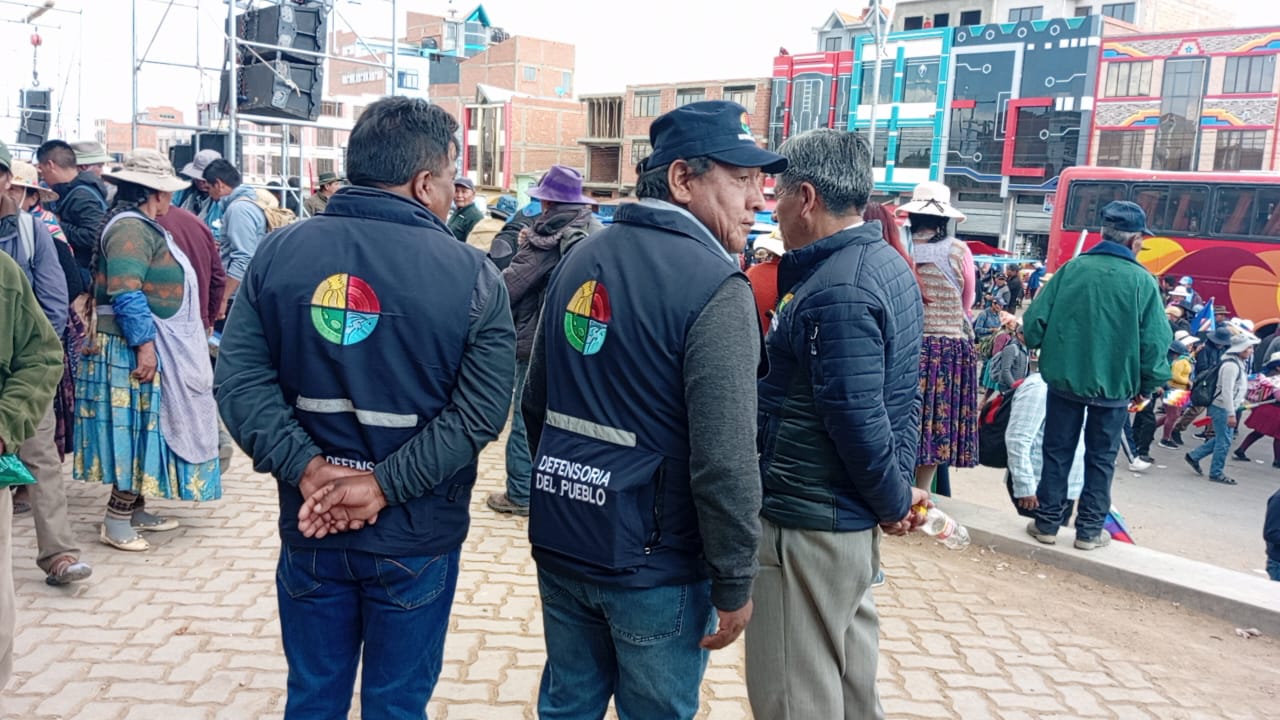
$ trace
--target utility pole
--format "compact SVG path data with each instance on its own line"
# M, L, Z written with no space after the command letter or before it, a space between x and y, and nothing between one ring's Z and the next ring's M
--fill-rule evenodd
M882 65L881 58L883 54L884 35L883 20L880 5L880 0L871 0L870 11L874 24L873 28L875 51L875 62L873 73L870 120L870 129L868 135L868 140L874 165L875 146L877 131L877 113L879 101L879 89L881 85L882 71ZM863 88L864 95L867 89Z

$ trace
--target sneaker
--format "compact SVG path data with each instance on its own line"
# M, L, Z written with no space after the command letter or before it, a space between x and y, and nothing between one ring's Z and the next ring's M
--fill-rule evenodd
M1028 523L1026 530L1028 534L1042 544L1052 545L1056 544L1056 534L1050 533L1045 533L1039 530L1034 520Z
M1222 475L1211 475L1208 479L1212 482L1228 485L1237 485L1237 481L1224 474Z
M510 500L505 492L503 493L492 493L487 496L486 501L486 505L491 509L499 513L510 514L525 517L529 516L529 506L516 504Z
M1178 449L1179 444L1172 441L1172 439L1163 439L1158 442L1159 447L1167 449L1174 450Z
M1198 433L1193 436L1199 439L1206 440L1210 439L1210 437L1207 433L1207 431L1203 431Z
M1170 441L1176 446L1180 447L1185 444L1183 440L1179 431L1174 431L1171 435Z
M1250 462L1250 459L1244 451L1240 449L1238 449L1233 452L1233 458L1239 461L1246 462Z
M46 583L51 586L60 586L87 579L93 571L90 566L71 555L64 554L54 558L47 573Z
M1131 472L1140 473L1150 469L1151 463L1140 458L1136 458L1131 462L1130 462L1128 467Z
M1088 551L1105 547L1111 543L1111 537L1108 531L1104 529L1100 533L1096 538L1088 539L1077 537L1074 543L1076 549Z
M1196 475L1200 476L1204 476L1203 470L1199 462L1191 457L1189 453L1184 456L1184 461L1188 464Z
M1143 461L1150 464L1155 462L1153 458L1149 455L1143 455L1139 457Z

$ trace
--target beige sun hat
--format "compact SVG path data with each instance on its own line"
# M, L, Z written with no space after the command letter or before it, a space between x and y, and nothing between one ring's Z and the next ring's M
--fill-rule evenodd
M182 179L174 174L172 165L166 157L154 149L138 148L126 154L122 169L103 174L102 179L111 183L127 182L163 192L175 192L186 188L190 185L190 181Z
M39 186L38 171L35 166L27 162L19 160L13 160L10 169L12 174L11 185L38 190L40 203L47 203L58 199L58 194L52 190Z
M918 214L940 216L954 219L962 223L967 217L951 205L951 189L941 182L929 181L917 185L914 189L911 201L898 207L895 212L899 216L911 214Z
M779 257L783 256L786 252L782 237L775 231L770 234L759 237L754 241L753 249L763 249Z
M92 140L84 140L70 143L76 155L76 161L78 165L85 165L106 164L114 161L113 157L108 154L102 143Z

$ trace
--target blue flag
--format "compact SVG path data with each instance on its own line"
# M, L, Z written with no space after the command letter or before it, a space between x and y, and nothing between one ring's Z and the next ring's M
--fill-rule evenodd
M1216 325L1214 313L1214 298L1210 298L1199 313L1198 312L1191 324L1193 334L1210 333L1216 331Z

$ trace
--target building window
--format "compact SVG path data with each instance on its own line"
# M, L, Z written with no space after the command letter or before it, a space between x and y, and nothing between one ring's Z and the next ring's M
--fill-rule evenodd
M675 105L678 107L692 103L706 100L706 93L704 88L686 88L684 89L677 89L676 94Z
M660 94L657 92L646 92L634 94L634 115L637 117L655 117L659 115L660 105Z
M631 163L633 167L648 157L652 152L652 147L648 141L644 140L634 140L631 146Z
M1040 20L1043 16L1043 6L1031 6L1029 7L1013 8L1009 10L1009 22L1017 22L1035 20Z
M908 59L905 64L904 75L904 88L903 103L933 103L937 101L938 87L939 65L938 59Z
M316 162L316 169L317 175L328 173L335 173L335 161L331 158L319 158Z
M934 15L933 27L938 28L949 27L949 13L939 13Z
M532 82L537 80L537 67L527 65L523 67L523 78L525 81Z
M561 82L561 89L565 95L571 94L572 88L572 72L568 71L562 71Z
M829 37L824 40L824 51L839 51L841 48L841 38L837 36L838 37Z
M930 165L934 132L932 128L903 128L899 130L897 150L895 158L895 167L900 168L919 168L928 169Z
M1104 97L1146 97L1150 96L1153 61L1140 61L1138 62L1109 62L1104 89Z
M1096 165L1106 167L1142 168L1142 153L1146 133L1139 131L1104 131L1099 134L1098 151Z
M1272 54L1255 56L1234 56L1226 58L1223 92L1228 94L1241 93L1271 93L1275 83L1275 74L1276 56Z
M316 144L320 147L335 147L335 133L333 129L329 128L317 128L317 139Z
M337 117L341 117L343 108L342 103L333 101L322 101L321 103L320 114L324 116Z
M402 89L409 89L414 90L419 89L419 74L415 71L398 71L397 78L397 86Z
M908 17L905 17L903 23L903 30L905 31L922 29L924 20L923 16L912 16Z
M894 60L882 60L878 98L879 104L887 104L893 102L893 86ZM861 94L860 105L870 105L873 101L874 76L875 66L874 62L864 62L862 66L861 81Z
M1259 171L1263 169L1264 162L1267 130L1235 131L1218 130L1213 170L1233 171L1250 170Z
M1152 169L1174 171L1189 171L1194 169L1193 164L1199 153L1199 128L1205 88L1207 58L1180 58L1167 60L1164 64L1159 127L1157 131Z
M724 90L723 100L736 103L746 108L749 112L754 111L755 101L755 86L739 86L735 87L726 87Z
M965 26L982 25L982 14L981 10L969 10L960 13L960 25Z
M1125 3L1111 3L1102 5L1101 14L1108 17L1130 23L1134 23L1136 18L1136 2L1127 2Z
M1074 12L1074 17L1086 17L1092 14L1092 8L1089 6L1083 6L1081 7L1077 7Z

